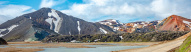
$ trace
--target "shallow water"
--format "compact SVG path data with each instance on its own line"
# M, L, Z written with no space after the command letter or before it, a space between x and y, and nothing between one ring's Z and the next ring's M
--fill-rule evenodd
M92 48L68 48L64 47L54 48L42 48L46 50L43 51L38 51L41 52L108 52L122 50L129 49L140 48L144 47L148 47L148 45L140 46L123 46L115 44L106 44L102 45L83 45L89 47L94 47ZM16 47L17 48L41 48L39 47L18 47L20 46ZM9 46L5 45L0 45L0 48L6 48ZM29 44L11 44L14 45L31 45ZM113 46L108 46L108 45L112 45Z
M4 45L0 45L0 48L7 48L9 46Z
M41 52L108 52L122 50L127 49L140 48L145 47L149 47L147 46L110 46L96 45L86 45L84 46L95 47L97 48L68 48L64 47L54 48L43 48L46 50L42 51L38 51Z

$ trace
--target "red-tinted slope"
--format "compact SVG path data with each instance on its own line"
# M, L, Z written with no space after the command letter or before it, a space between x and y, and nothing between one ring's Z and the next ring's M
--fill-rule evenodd
M162 21L162 23L158 24L158 28L160 28L157 30L161 30L174 31L190 31L190 26L191 24L188 22L191 22L191 20L189 19L187 19L183 17L175 15L172 15Z

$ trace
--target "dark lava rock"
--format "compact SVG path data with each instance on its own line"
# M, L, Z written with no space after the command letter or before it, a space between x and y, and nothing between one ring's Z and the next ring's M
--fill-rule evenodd
M6 41L2 38L0 38L0 45L8 45Z

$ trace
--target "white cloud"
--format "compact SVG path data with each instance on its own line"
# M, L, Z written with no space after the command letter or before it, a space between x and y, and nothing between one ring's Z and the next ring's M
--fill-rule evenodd
M84 3L82 4L78 4L74 3L70 8L71 9L66 10L62 10L62 12L85 20L94 22L97 21L108 19L117 19L123 22L127 22L138 21L146 21L157 20L161 20L173 14L179 15L184 17L189 18L191 19L190 16L191 9L191 5L189 0L143 0L145 1L141 0L142 1L138 0L83 0Z
M52 7L54 6L62 3L66 1L64 0L60 0L56 1L52 0L42 0L40 6L40 8L47 7L51 8Z
M151 5L152 6L151 9L153 12L153 14L154 12L156 16L164 18L169 16L173 14L179 15L187 18L191 19L189 16L191 16L191 15L189 15L191 11L190 8L191 10L191 5L190 7L191 4L188 4L191 2L187 0L156 0L152 2Z
M34 11L34 9L30 9L32 8L30 6L20 5L0 5L0 12L1 10L0 15L0 24L8 20L15 18L16 16L20 16L20 15Z

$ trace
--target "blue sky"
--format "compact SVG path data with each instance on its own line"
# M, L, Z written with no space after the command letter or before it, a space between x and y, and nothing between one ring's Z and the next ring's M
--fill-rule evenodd
M39 6L41 4L42 0L0 0L1 1L6 2L2 5L10 5L8 4L17 5L23 5L30 6L34 9L36 10L40 9ZM75 3L83 3L83 1L81 0L59 0L63 2L61 3L60 4L53 7L51 8L59 10L60 8L60 10L63 9L61 10L65 9L69 9L69 6L73 5ZM56 1L60 1L58 0L53 0ZM64 7L61 7L62 6Z
M0 24L6 21L14 18L23 14L33 12L43 7L47 7L58 10L68 15L71 15L78 18L86 20L86 21L95 22L108 19L115 19L120 21L124 23L139 21L146 21L161 20L171 15L176 15L183 16L183 17L191 19L191 5L190 0L0 0L0 12L1 10L0 17Z

